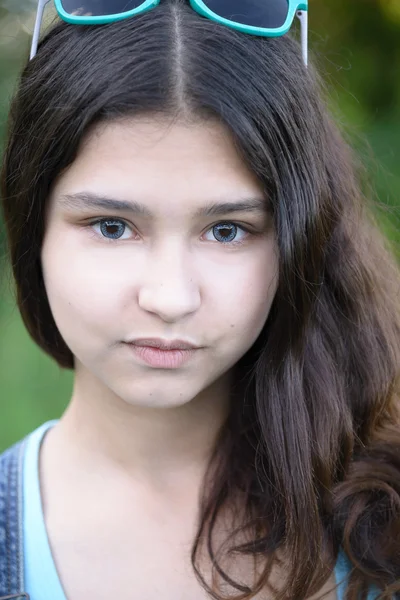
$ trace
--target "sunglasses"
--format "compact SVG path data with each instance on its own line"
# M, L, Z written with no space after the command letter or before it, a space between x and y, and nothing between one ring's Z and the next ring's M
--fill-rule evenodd
M302 53L304 64L308 65L308 0L189 0L190 6L200 15L244 33L252 35L272 37L285 35L292 26L295 16L300 20ZM161 0L54 0L55 7L60 18L69 23L79 25L96 25L114 22L129 18L145 12L157 6ZM30 56L31 60L36 55L44 9L51 0L39 0Z

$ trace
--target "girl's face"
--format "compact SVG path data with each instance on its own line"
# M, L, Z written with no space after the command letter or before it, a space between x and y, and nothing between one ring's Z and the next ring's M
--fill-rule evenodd
M228 381L231 369L253 344L265 324L277 288L278 254L272 219L261 185L240 158L228 131L220 124L213 122L193 125L171 124L166 121L137 119L98 126L82 145L76 160L56 181L49 199L42 259L44 278L52 313L60 332L75 358L76 378L84 380L86 393L104 393L132 405L154 407L182 405ZM180 339L199 346L182 364L151 366L128 343L138 338L161 338L167 341Z

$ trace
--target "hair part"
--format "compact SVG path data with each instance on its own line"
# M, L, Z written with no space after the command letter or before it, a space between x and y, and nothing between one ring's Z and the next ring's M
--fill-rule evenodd
M319 590L330 574L342 547L353 565L347 599L366 598L366 589L374 583L385 600L400 592L400 456L399 389L400 342L399 269L361 191L357 161L326 110L322 84L312 64L305 70L298 45L291 37L263 38L245 35L199 16L182 0L169 0L136 18L101 26L72 26L60 21L43 38L37 55L24 69L12 104L1 178L1 195L19 309L28 331L37 344L63 368L73 369L73 357L53 319L42 276L40 256L45 230L46 203L55 180L73 163L86 136L102 123L142 116L191 122L217 120L229 128L241 157L261 181L272 205L280 257L278 289L266 325L255 344L236 366L231 415L221 431L206 478L199 528L192 550L192 563L201 584L214 599L249 600L269 584L272 569L283 552L288 561L284 587L276 591L276 599L306 598ZM234 534L227 540L230 554L252 557L261 566L257 580L244 585L222 567L221 553L214 551L213 536L221 513L236 506ZM204 543L216 575L231 589L228 596L205 580L198 556Z

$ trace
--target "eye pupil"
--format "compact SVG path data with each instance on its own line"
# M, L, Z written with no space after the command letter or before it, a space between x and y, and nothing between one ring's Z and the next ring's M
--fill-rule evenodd
M106 237L110 237L113 239L117 239L123 235L125 227L125 225L121 222L113 220L107 220L101 222L101 230L102 234Z
M229 223L222 223L214 226L214 234L216 238L222 233L222 239L218 240L224 243L232 241L236 236L237 230L237 226L233 224Z

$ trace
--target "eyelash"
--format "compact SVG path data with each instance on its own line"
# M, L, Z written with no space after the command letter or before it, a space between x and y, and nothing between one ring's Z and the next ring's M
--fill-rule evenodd
M211 226L206 233L210 232L215 227L219 225L233 225L247 234L246 238L241 241L225 242L219 242L215 240L216 243L222 246L238 247L245 244L248 240L249 235L255 237L258 233L250 230L250 229L239 223L234 221L220 221ZM132 230L133 228L123 219L111 217L102 217L104 218L99 218L87 224L87 227L91 228L96 225L108 221L110 221L124 224L127 228ZM99 238L107 243L122 243L129 240L124 240L109 238L100 235L92 230L93 234L92 237L98 239Z

